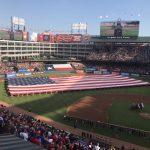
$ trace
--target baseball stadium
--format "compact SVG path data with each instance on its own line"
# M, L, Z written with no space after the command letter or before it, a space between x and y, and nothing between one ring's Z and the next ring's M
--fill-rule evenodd
M150 37L139 36L140 22L136 20L130 21L126 21L119 19L115 21L103 21L100 25L100 35L92 35L87 33L87 25L82 23L72 25L72 30L85 30L85 33L59 33L55 34L50 31L45 31L38 33L30 33L26 28L24 19L15 17L11 17L11 28L0 28L0 150L38 150L42 149L55 150L150 150Z

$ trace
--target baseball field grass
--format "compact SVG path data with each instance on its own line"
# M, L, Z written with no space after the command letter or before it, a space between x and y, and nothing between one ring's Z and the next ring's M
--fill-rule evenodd
M112 107L110 109L108 117L109 115L109 122L113 124L116 124L129 127L134 128L142 129L143 130L150 131L150 119L147 119L140 116L140 113L146 113L150 114L150 103L145 105L143 110L131 110L130 107L132 103L131 101L122 101L118 102L113 102Z

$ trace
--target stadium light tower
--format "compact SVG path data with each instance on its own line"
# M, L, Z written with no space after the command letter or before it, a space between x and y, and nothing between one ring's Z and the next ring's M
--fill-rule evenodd
M73 23L71 27L71 34L74 34L72 33L77 32L79 34L83 33L87 34L87 27L88 27L87 23L83 23L79 22L81 23Z

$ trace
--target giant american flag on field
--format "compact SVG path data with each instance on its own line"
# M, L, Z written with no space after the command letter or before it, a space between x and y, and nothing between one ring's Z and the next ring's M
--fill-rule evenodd
M95 89L112 88L117 88L124 87L139 86L150 85L149 82L145 82L140 80L138 80L128 77L124 77L120 75L116 75L111 74L107 75L92 75L78 76L58 77L49 78L49 79L42 77L44 78L34 79L37 77L29 77L28 80L26 78L12 79L8 79L8 84L7 88L11 96L15 96L33 94L49 93L62 92L70 91L87 90Z

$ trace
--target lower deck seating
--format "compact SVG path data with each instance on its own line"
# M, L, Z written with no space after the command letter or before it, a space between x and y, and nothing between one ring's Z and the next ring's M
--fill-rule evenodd
M110 147L109 143L105 143L100 141L95 141L90 138L85 139L85 138L77 136L64 130L58 129L45 123L44 122L29 115L21 113L22 112L18 113L13 112L7 107L3 105L0 105L0 121L1 119L0 125L0 129L3 128L3 133L12 133L10 134L1 134L0 137L0 150L39 150L44 148L50 150L87 150L89 146L94 148L96 143L98 142L100 146L106 149L106 150ZM23 139L21 139L17 137L21 137ZM37 144L39 146L37 146L33 144Z
M16 135L10 134L0 134L0 150L44 150L44 148L38 146L30 142L26 142L22 139L18 137L14 136Z

